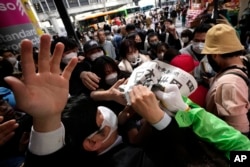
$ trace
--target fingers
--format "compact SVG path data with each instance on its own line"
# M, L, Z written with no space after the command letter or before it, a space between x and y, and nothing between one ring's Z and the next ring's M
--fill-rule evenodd
M177 85L175 84L167 84L166 88L165 86L165 91L166 93L180 91L177 89L179 89Z
M100 79L95 73L91 72L89 74L89 78L96 83L99 83Z
M60 68L60 64L62 56L64 49L64 45L62 43L58 43L55 48L52 59L51 58L50 67L50 71L53 73L60 74L61 72Z
M29 40L26 39L21 42L21 58L22 72L25 79L30 79L27 77L31 76L34 76L35 74L35 65L33 59L33 49L32 42Z
M157 98L161 100L163 99L164 92L159 90L158 90L154 92Z
M129 79L128 77L124 82L123 84L127 84Z
M0 146L3 145L13 137L15 133L13 132L10 133L6 135L2 136L1 137L0 142Z
M38 60L38 69L39 73L48 72L50 71L50 66L49 62L51 53L50 52L51 39L50 35L44 34L46 35L42 35L40 39L40 46Z
M27 90L24 84L21 80L11 76L7 77L4 78L4 79L10 86L14 93L16 101L17 104L15 104L19 107L23 107L21 106L20 105L20 99L23 99L25 94L27 94ZM30 76L28 75L27 74L25 79L24 77L24 82L26 82L28 77Z
M71 74L75 67L78 61L78 59L76 58L72 58L71 60L65 68L63 72L62 71L62 75L65 79L69 80L71 76Z
M143 100L143 94L145 93L146 89L142 87L145 87L141 85L136 85L138 86L134 86L132 90L129 92L131 103L131 104L135 104L139 101Z
M117 88L121 85L124 84L125 80L125 78L121 78L123 79L119 79L112 87Z
M15 120L10 120L1 124L0 125L0 146L4 144L11 139L12 136L13 138L14 134L14 130L19 126L16 122Z
M95 90L100 86L91 80L86 80L88 81L84 82L84 85L90 90Z
M82 72L80 77L81 77L83 83L88 89L92 90L96 90L99 86L98 84L100 79L97 75L91 72L87 72L86 71Z

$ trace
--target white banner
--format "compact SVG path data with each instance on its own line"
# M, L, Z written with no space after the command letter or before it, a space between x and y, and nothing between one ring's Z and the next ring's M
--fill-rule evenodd
M192 93L194 92L197 87L197 83L195 79L192 75L181 69L166 63L156 60L153 61L145 62L135 69L133 71L126 85L122 85L120 86L120 90L125 93L125 96L127 100L128 105L130 105L129 92L134 85L142 84L142 85L146 86L151 89L154 85L159 84L165 87L166 84L177 84L179 88L182 95L184 96L188 96Z

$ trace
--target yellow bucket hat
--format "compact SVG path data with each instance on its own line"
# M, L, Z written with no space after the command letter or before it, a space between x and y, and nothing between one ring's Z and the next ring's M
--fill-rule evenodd
M205 41L205 45L202 51L202 54L223 54L230 53L238 51L244 50L244 46L241 43L236 33L235 29L231 26L224 24L218 24L209 29L206 35Z

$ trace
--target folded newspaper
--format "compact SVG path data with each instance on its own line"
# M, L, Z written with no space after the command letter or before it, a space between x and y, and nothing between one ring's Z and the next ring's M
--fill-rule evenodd
M192 93L194 92L197 87L197 83L194 77L190 74L183 70L179 68L163 62L162 61L154 60L155 61L151 61L145 62L138 67L134 69L126 85L122 85L119 87L120 91L124 92L125 97L127 101L127 105L131 105L130 99L129 96L129 92L132 88L134 86L140 84L146 86L151 89L155 85L159 85L165 88L165 86L163 85L170 84L177 84L182 96L188 96Z

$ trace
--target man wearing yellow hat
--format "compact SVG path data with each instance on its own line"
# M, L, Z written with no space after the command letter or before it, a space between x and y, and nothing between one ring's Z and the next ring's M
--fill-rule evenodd
M207 32L206 37L204 49L202 50L202 54L207 54L208 61L213 69L217 74L211 79L210 84L210 88L207 94L206 101L206 109L221 118L225 121L230 125L237 129L244 134L249 135L249 121L247 117L248 107L249 109L248 92L248 86L244 80L244 79L232 73L237 73L246 77L247 77L247 69L244 64L241 58L244 48L240 42L234 29L234 28L229 25L223 24L218 24L214 26Z

